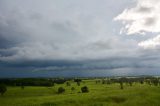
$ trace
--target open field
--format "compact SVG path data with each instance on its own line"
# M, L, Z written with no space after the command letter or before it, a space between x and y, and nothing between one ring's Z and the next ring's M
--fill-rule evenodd
M66 83L62 84L56 84L52 87L41 87L25 86L23 90L21 87L7 87L7 92L3 95L5 96L0 96L0 106L160 106L160 86L151 86L145 83L143 84L137 83L133 83L132 87L124 83L124 89L120 89L120 84L118 83L109 84L95 83L95 80L83 80L80 86L77 86L77 83L70 81L71 86L66 86ZM64 93L60 94L56 93L59 86L64 87L66 91ZM90 89L88 93L81 93L81 88L82 86L86 86ZM75 90L71 90L71 87L75 87Z

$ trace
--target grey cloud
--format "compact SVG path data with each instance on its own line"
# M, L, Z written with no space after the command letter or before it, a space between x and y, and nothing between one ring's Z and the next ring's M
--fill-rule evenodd
M119 73L134 73L134 69L148 68L147 73L154 65L154 68L158 68L159 57L156 53L157 60L149 56L155 54L153 53L147 52L148 60L144 57L140 56L146 51L142 51L137 45L137 39L132 38L117 34L119 33L113 28L121 28L114 22L112 20L116 14L131 2L129 1L119 1L115 0L111 1L101 0L103 1L91 0L85 0L79 1L71 0L67 1L63 0L64 1L54 0L56 1L48 0L45 1L41 0L34 0L36 1L28 0L26 1L16 0L11 1L7 0L1 0L0 3L0 70L1 76L12 76L8 74L11 73L20 76L19 72L20 73L25 76L29 76L29 74L35 76L43 76L42 72L46 77L48 74L44 72L49 70L48 73L54 75L60 75L64 76L68 74L73 75L97 75L94 73L98 73L100 75L111 75L111 73L119 72ZM152 25L157 21L154 19L149 19L145 24ZM141 12L149 11L149 8L141 7L140 10ZM150 65L145 61L148 61L152 64ZM1 70L5 70L4 74Z

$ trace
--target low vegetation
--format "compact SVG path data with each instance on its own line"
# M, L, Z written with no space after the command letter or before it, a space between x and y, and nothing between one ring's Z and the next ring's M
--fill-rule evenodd
M0 94L1 92L0 99L0 106L144 106L159 106L160 104L160 78L156 77L141 76L141 77L121 77L99 78L90 78L72 79L74 78L68 79L59 78L51 79L53 78L45 79L46 78L42 79L43 78L37 79L39 78L30 80L32 79L29 78L25 79L0 79Z

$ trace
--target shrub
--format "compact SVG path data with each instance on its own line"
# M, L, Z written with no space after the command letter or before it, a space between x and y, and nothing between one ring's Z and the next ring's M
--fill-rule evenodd
M7 91L7 87L5 85L1 84L0 87L0 94L2 95Z
M81 89L82 93L86 93L90 91L89 90L87 86L83 86L85 87L81 87Z
M76 89L73 87L70 89L73 91Z
M22 91L24 88L23 84L21 87Z
M65 92L65 89L63 87L59 87L58 90L58 92L59 94Z
M80 86L80 82L77 82L77 85Z

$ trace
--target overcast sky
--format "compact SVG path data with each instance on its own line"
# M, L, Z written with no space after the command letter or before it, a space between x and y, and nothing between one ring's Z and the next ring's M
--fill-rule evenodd
M122 75L159 75L160 73L160 20L160 0L0 0L0 77L38 77L77 76L99 76Z

